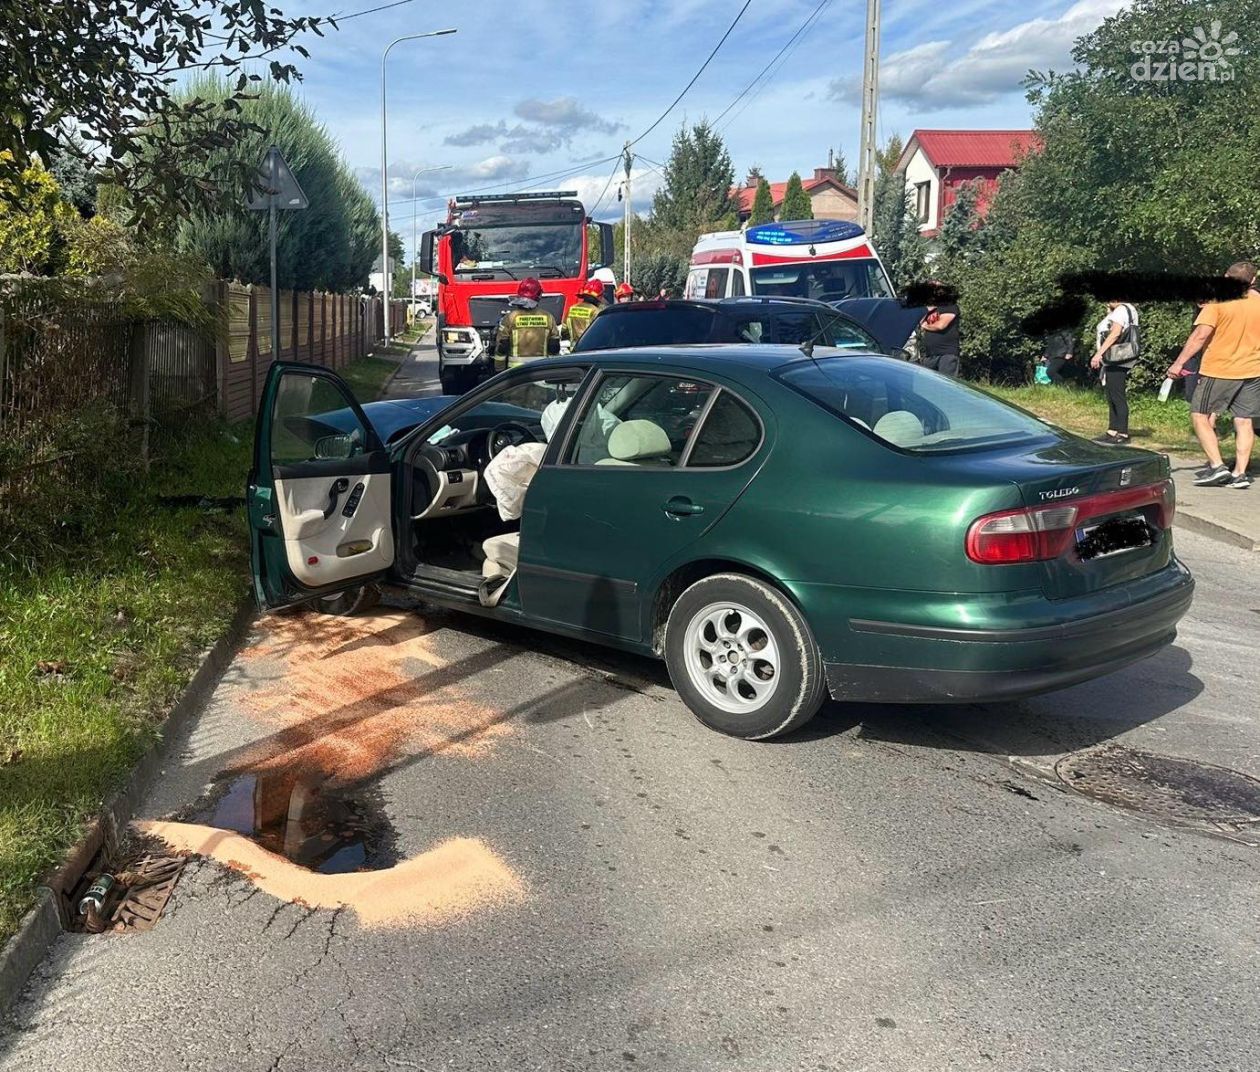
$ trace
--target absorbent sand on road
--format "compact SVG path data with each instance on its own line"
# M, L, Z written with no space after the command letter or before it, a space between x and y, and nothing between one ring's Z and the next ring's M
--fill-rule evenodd
M805 732L765 745L730 740L701 727L678 702L658 664L454 615L390 607L352 620L298 615L263 619L142 814L178 847L210 850L192 859L163 918L151 933L61 936L0 1035L0 1069L309 1070L789 1070L1252 1070L1260 1045L1260 947L1255 926L1260 858L1248 845L1169 826L1077 796L1052 780L1058 757L1113 742L1260 774L1254 647L1260 592L1243 552L1178 534L1179 547L1199 579L1199 595L1175 647L1109 678L1035 700L991 707L921 708L831 705ZM303 825L323 797L371 805L363 871L312 875L284 857L333 860ZM266 837L206 831L208 815L237 828L265 819ZM418 898L410 911L391 911L392 895Z

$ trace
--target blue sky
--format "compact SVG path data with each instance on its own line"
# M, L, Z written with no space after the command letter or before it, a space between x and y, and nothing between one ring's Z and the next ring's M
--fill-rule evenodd
M398 44L389 55L390 225L405 234L410 230L412 175L417 168L447 163L451 171L419 178L419 194L439 197L494 183L505 189L556 188L556 181L521 185L526 177L568 168L578 172L557 182L582 194L589 208L607 186L614 165L585 163L618 152L622 143L647 128L692 76L739 9L739 0L618 0L597 5L535 0L439 6L420 1L346 21L339 32L313 42L299 90L342 146L346 159L379 201L380 56L392 37L447 26L458 27L457 35ZM883 14L880 133L908 135L915 127L1024 127L1031 119L1019 82L1027 70L1068 67L1072 40L1123 6L1121 0L954 0L885 0ZM859 116L856 89L860 81L865 0L831 0L771 80L732 109L720 123L740 177L755 163L774 181L825 164L829 145L841 150L852 169L858 156ZM680 122L719 116L814 10L820 0L755 0L713 62L673 113L636 147L645 159L662 162ZM289 14L357 11L386 0L304 0L283 4ZM634 175L635 204L645 206L660 177L646 162ZM419 205L421 228L445 212L440 199ZM619 212L614 184L599 215Z

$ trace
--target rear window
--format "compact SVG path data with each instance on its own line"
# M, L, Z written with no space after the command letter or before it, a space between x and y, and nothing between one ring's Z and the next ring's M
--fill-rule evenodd
M598 350L705 342L709 340L714 314L712 310L692 306L656 307L646 304L641 307L614 311L606 310L596 317L582 335L574 351L583 352Z
M1043 423L964 384L916 366L884 359L854 357L794 363L775 374L777 378L819 405L852 421L895 448L918 453L930 453L1026 442L1047 437L1051 433Z

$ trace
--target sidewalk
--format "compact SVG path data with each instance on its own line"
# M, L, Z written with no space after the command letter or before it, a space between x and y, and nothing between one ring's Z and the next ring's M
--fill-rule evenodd
M1169 454L1177 495L1176 525L1206 536L1251 551L1260 551L1260 483L1245 491L1214 487L1197 487L1193 484L1195 473L1204 464L1201 460Z

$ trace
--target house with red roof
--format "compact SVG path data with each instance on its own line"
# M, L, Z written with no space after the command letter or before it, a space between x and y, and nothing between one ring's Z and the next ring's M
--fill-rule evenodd
M898 162L897 171L904 174L921 235L936 238L960 187L974 180L980 180L979 211L986 212L1002 173L1018 168L1028 154L1041 148L1041 141L1033 130L921 130L913 131Z
M802 185L810 200L814 218L833 220L856 220L858 215L856 190L841 180L835 167L815 168L812 178L803 178ZM750 173L742 186L731 190L732 197L739 197L739 213L741 224L749 219L756 193L758 178L757 173ZM780 217L780 210L789 184L785 181L770 183L776 221Z

